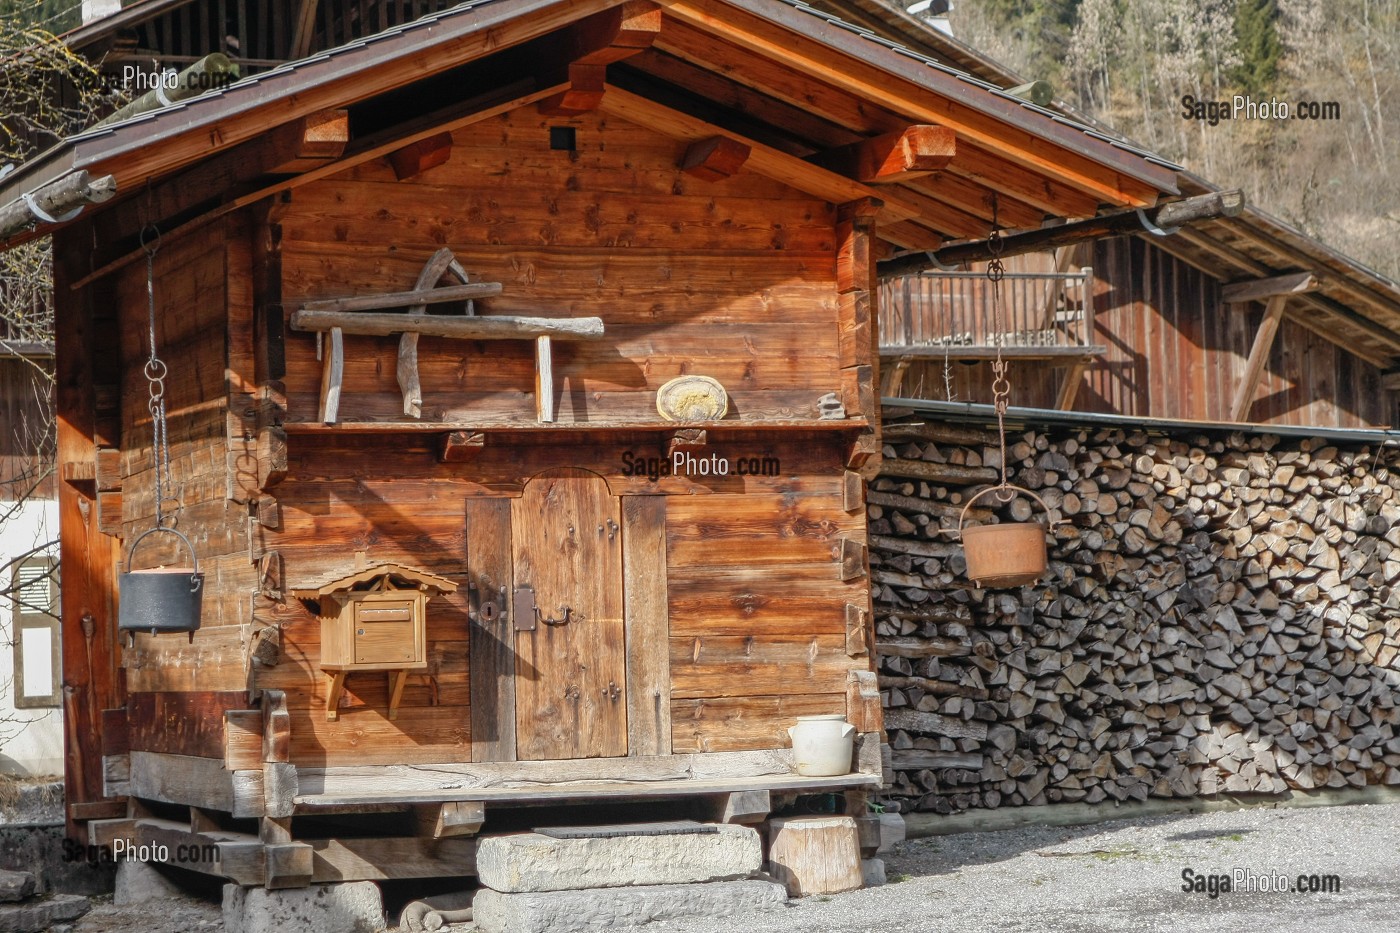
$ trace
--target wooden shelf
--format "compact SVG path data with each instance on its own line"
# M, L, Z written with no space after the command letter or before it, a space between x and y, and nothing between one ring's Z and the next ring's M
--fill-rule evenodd
M728 430L859 431L869 427L866 418L847 418L840 420L805 419L731 419L707 422L619 421L542 423L533 421L457 422L358 422L342 421L332 424L317 422L289 422L282 426L288 434L336 434L480 432L491 431L537 433L553 432L642 431L671 432L687 429L696 429L722 432Z
M844 775L827 777L806 777L793 774L711 779L647 781L584 781L561 784L532 784L520 781L509 787L469 787L445 789L415 789L410 792L387 781L388 786L375 786L375 782L367 781L363 791L325 794L297 794L295 804L298 812L313 812L318 808L352 805L400 804L410 800L415 803L431 803L455 801L522 802L562 802L601 798L622 799L719 794L755 790L776 790L806 792L880 786L880 776L856 772Z

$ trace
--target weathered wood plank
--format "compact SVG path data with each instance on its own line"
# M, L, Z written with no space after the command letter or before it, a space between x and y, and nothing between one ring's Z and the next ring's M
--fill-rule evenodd
M672 739L667 601L667 501L665 497L626 497L622 499L623 581L625 605L625 640L627 656L628 754L634 756L670 754Z
M471 757L473 761L513 761L516 757L515 665L509 591L513 578L510 549L504 545L511 537L510 499L467 499L466 504L466 541L469 598L471 602L471 683Z
M130 786L131 794L136 797L230 812L235 808L231 773L224 770L222 758L205 758L137 751L131 754L131 771Z
M673 749L677 752L717 752L740 751L789 746L788 728L795 725L798 716L845 714L845 697L840 693L775 696L748 696L713 698L679 699L671 701L672 737Z

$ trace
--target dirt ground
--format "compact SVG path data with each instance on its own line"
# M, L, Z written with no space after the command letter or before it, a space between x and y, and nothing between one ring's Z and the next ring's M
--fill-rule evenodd
M1307 809L1258 809L1113 822L1074 828L1029 828L912 840L886 858L891 883L880 888L796 901L785 909L733 917L659 923L636 929L650 933L939 933L1121 933L1238 933L1250 930L1367 933L1395 933L1400 924L1400 804ZM187 933L222 929L218 903L183 897L124 909L101 903L74 927L72 933ZM1290 891L1221 891L1223 877L1235 878L1235 871L1282 879ZM1299 876L1322 888L1336 885L1340 890L1297 891Z

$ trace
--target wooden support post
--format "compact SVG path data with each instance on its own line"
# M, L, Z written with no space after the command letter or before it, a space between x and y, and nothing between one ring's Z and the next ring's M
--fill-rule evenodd
M331 721L338 721L338 705L344 690L344 684L347 671L340 670L331 672L326 672L331 679L327 689L326 708L326 720Z
M871 426L852 441L845 465L868 479L878 473L881 449L877 392L879 385L877 287L873 243L876 217L883 203L878 199L864 198L841 205L838 211L837 238L838 352L842 375L843 402L849 417L864 417Z
M1283 317L1287 298L1285 293L1270 298L1247 360L1244 373L1238 386L1231 406L1230 420L1240 422L1247 420L1255 392Z
M898 397L902 389L905 376L911 361L908 356L902 356L894 361L893 365L886 374L885 383L881 394L885 397Z
M397 711L408 674L406 670L388 671L388 687L389 691L388 712L388 719L392 721L397 719Z
M485 822L485 804L481 801L454 801L417 808L420 835L429 836L436 839L475 835Z
M344 361L344 346L342 329L338 327L331 327L326 339L327 344L324 348L325 356L321 387L320 405L318 419L325 424L335 424L338 419L338 408L343 379Z
M94 518L92 498L70 483L57 484L59 520L59 551L63 581L61 619L65 800L69 805L95 802L103 797L101 710L125 707L123 681L116 676L122 653L117 643L113 584L121 555L119 541L101 533ZM92 462L96 456L95 434L99 410L95 373L100 371L98 331L89 290L74 291L71 286L89 255L92 234L81 222L78 229L56 235L53 246L56 362L57 462ZM81 839L84 835L70 809L67 824L68 838Z
M1057 395L1056 408L1064 411L1071 410L1083 380L1084 375L1092 361L1092 357L1083 357L1073 361L1068 368L1063 382Z
M555 421L551 338L547 335L536 337L536 388L538 415L538 420L543 423L551 423Z
M706 819L721 823L742 824L751 824L760 823L767 818L772 809L772 794L767 790L732 792L714 799Z

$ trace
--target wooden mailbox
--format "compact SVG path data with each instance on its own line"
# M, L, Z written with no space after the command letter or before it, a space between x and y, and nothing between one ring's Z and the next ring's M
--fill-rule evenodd
M455 591L457 585L444 577L394 564L383 564L354 573L314 588L293 591L300 598L317 600L321 625L321 669L331 677L326 704L326 719L334 721L346 677L350 672L386 671L389 675L388 719L395 719L407 672L427 668L426 605L431 596Z

